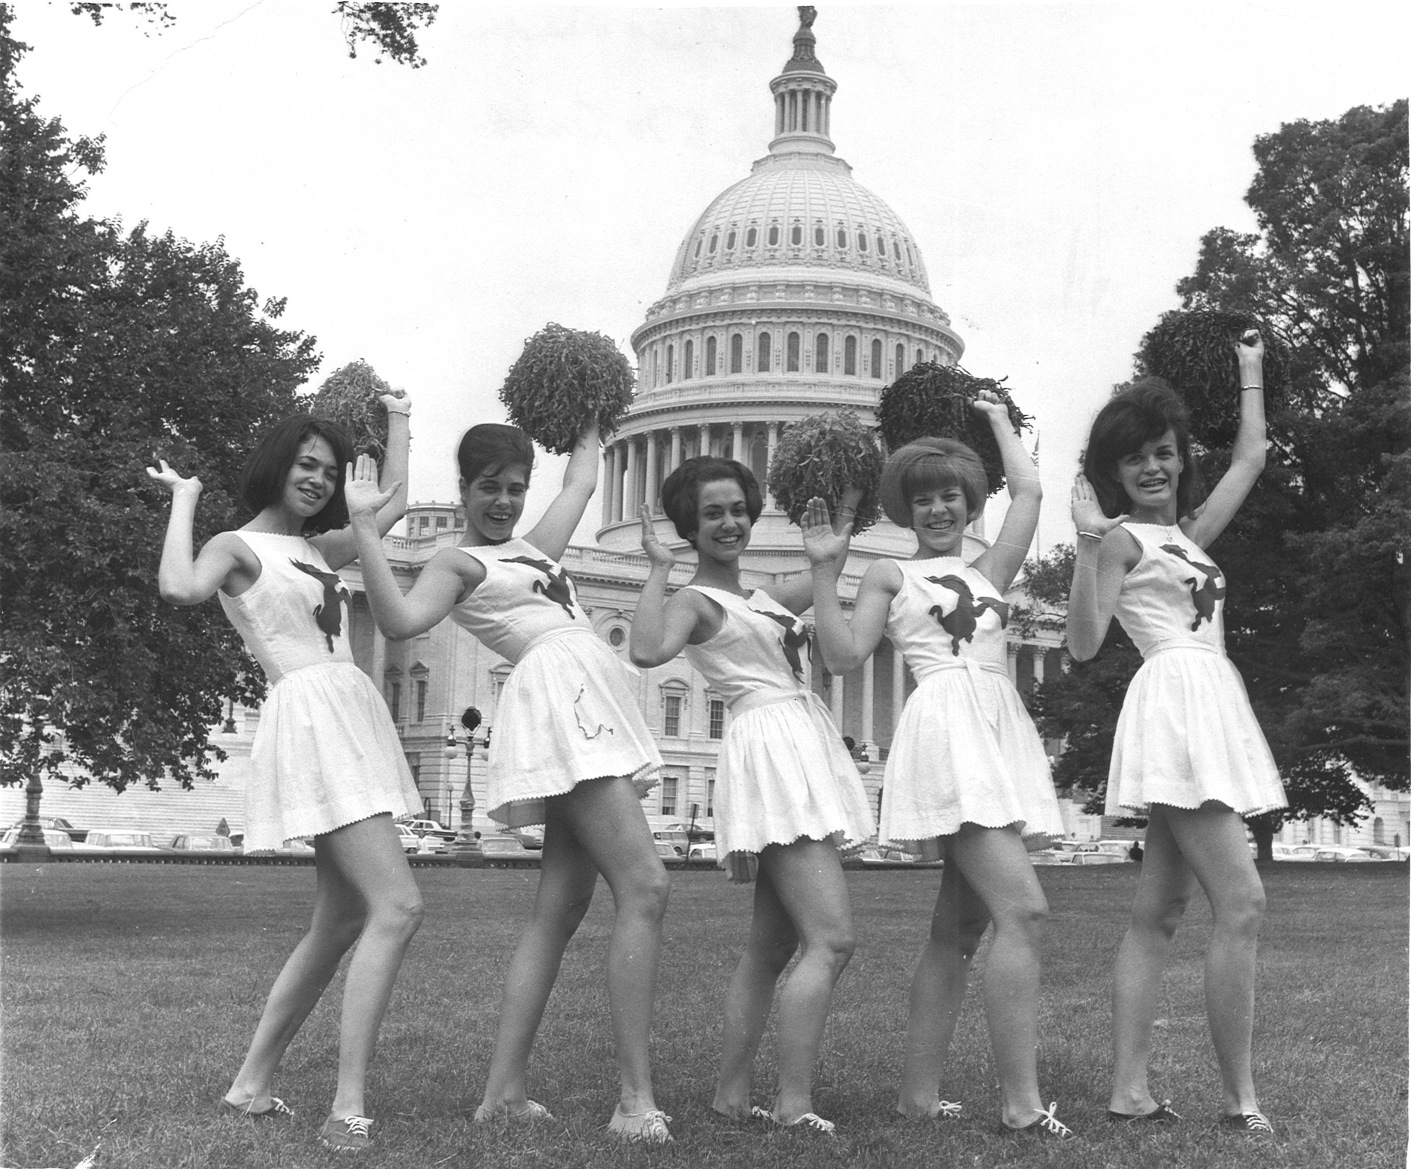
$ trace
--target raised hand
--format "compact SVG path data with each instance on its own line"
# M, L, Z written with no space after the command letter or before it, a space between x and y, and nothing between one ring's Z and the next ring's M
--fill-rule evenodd
M642 529L641 539L643 550L652 569L663 569L668 570L676 564L674 554L660 542L656 535L649 505L642 504L640 510Z
M985 417L994 425L1001 422L1008 426L1009 420L1007 408L999 396L990 390L981 390L971 404L971 408L977 413Z
M1255 357L1262 360L1265 355L1265 347L1262 337L1256 329L1251 328L1246 331L1235 344L1234 350L1241 359Z
M1094 489L1084 475L1078 474L1075 479L1071 494L1071 510L1075 529L1079 532L1102 536L1129 518L1125 513L1114 518L1107 517L1099 504Z
M411 405L410 396L405 394L400 395L388 393L379 395L379 400L389 414L394 413L409 414Z
M378 468L375 460L368 454L358 455L356 463L347 464L344 482L344 497L350 518L364 514L376 514L392 497L401 483L394 484L384 492L378 484Z
M156 467L147 467L146 471L149 477L169 490L175 495L183 491L198 495L204 487L197 477L183 477L162 459L156 459Z
M820 565L839 560L847 555L853 522L850 517L835 530L826 500L816 496L810 499L802 519L801 527L806 555L811 565Z

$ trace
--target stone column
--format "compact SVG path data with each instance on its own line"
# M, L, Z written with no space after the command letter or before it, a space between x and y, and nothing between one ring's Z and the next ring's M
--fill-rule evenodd
M1030 650L1033 662L1033 686L1037 688L1045 681L1045 652L1043 646L1032 646Z
M668 474L682 464L682 435L680 426L673 426L670 430L671 439L670 462L666 469Z
M861 738L863 742L869 745L875 744L874 723L874 683L875 679L874 662L875 653L866 659L863 665L862 717Z
M893 645L892 652L892 732L894 737L898 727L905 701L905 666L904 655Z
M769 468L772 467L779 439L779 422L769 422L767 432L767 444L766 477L767 479ZM765 508L772 510L777 509L777 505L772 495L766 489Z
M602 458L603 462L602 483L602 526L606 527L613 521L614 517L612 513L613 501L612 485L613 481L613 446L609 444L604 447Z
M646 467L645 474L646 480L643 500L654 515L657 511L658 485L658 444L655 432L649 432L646 436Z
M732 432L732 443L731 458L739 462L746 462L743 457L744 449L744 442L743 438L744 426L743 422L736 421L733 425Z
M834 722L841 735L843 732L844 692L844 677L840 674L832 674L829 696L829 708Z
M612 447L613 459L612 463L613 473L611 484L612 514L614 521L621 519L623 502L622 495L622 442L614 442Z
M372 653L370 675L379 694L384 694L384 676L386 665L386 639L373 620L372 627Z
M624 490L624 505L622 517L625 521L637 512L642 497L639 476L636 438L629 438L625 440L627 448L626 467L626 484Z
M699 426L699 453L702 457L711 455L710 444L710 424L706 423Z

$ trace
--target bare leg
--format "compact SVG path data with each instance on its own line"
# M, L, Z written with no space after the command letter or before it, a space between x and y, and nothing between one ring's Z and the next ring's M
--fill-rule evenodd
M1247 843L1245 827L1241 818L1226 806L1209 802L1196 811L1166 808L1171 831L1212 906L1213 928L1205 959L1205 999L1209 1024L1221 1072L1225 1115L1260 1111L1252 1077L1252 1035L1257 938L1265 910L1264 890Z
M779 996L779 1088L772 1112L776 1120L787 1125L813 1111L811 1096L813 1077L834 989L854 950L854 935L845 880L837 850L830 842L802 839L786 846L770 845L760 856L761 873L767 872L801 942L800 958Z
M904 1065L896 1112L911 1118L930 1119L941 1111L940 1085L948 1050L956 1028L974 955L990 920L987 910L964 878L957 863L946 864L932 917L930 936L920 956L912 979Z
M533 914L516 950L508 972L494 1052L480 1114L521 1107L526 1099L525 1077L530 1051L567 944L590 905L598 871L602 871L614 896L616 915L609 950L608 985L620 1074L622 1112L635 1115L653 1108L648 1040L668 882L631 783L623 777L590 780L549 801L540 881Z
M1153 1024L1160 1005L1161 983L1172 940L1196 885L1195 878L1180 851L1163 806L1151 807L1140 878L1129 925L1118 950L1113 985L1113 1030L1114 1070L1109 1110L1125 1115L1146 1115L1159 1106L1149 1090L1148 1075Z
M994 923L995 933L986 962L983 990L987 1022L1002 1095L1002 1121L1011 1128L1022 1128L1037 1119L1043 1110L1037 1084L1036 1060L1040 965L1039 952L1048 906L1019 834L1010 828L995 829L966 824L949 842L946 865L956 865Z
M798 936L779 897L767 866L761 865L756 881L751 931L745 950L731 977L725 1002L720 1063L712 1108L719 1113L736 1118L749 1117L751 1105L752 1065L764 1030L778 979L798 947Z
M540 878L530 919L522 934L507 971L493 1054L478 1119L502 1110L521 1111L526 1103L526 1075L529 1056L566 947L590 905L598 875L596 867L550 803L545 829Z
M365 842L349 851L369 850L371 863L386 891L379 903L381 915L401 918L405 932L388 973L388 956L375 944L369 956L387 979L379 1007L374 977L371 1000L361 992L345 996L344 1029L340 1044L339 1104L347 1094L356 1097L357 1110L337 1115L361 1114L363 1080L372 1045L400 958L421 917L421 899L386 815L337 829L316 839L317 886L312 923L276 978L244 1061L224 1099L259 1112L269 1107L271 1081L285 1050L335 974L343 954L357 942L374 910L356 882L344 869L328 846L330 838L355 839ZM378 835L390 839L393 852L389 858L376 842ZM350 994L354 977L350 966Z

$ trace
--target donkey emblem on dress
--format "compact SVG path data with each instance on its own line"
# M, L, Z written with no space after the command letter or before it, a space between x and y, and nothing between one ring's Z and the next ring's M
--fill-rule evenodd
M782 633L781 643L786 660L797 678L803 680L803 668L800 647L811 655L808 627L792 616L761 610L755 611L781 625Z
M565 569L546 560L540 560L522 556L504 559L504 563L518 563L527 565L546 575L546 581L535 581L532 586L534 592L544 595L551 601L560 605L571 620L575 615L573 605L575 599L571 584L571 579Z
M334 651L334 638L341 634L341 603L345 601L351 602L351 595L336 573L323 571L311 565L295 560L290 560L294 567L318 580L323 585L323 598L321 603L314 608L313 613L317 626L326 637L329 653Z
M953 575L948 575L941 577L924 577L927 581L957 593L957 603L948 615L940 604L934 606L928 611L952 638L952 656L959 656L960 641L972 641L980 617L988 608L998 615L1002 629L1007 626L1009 607L1006 602L982 596L977 602L964 578Z
M1223 599L1226 594L1225 585L1216 582L1221 576L1219 569L1213 565L1191 560L1180 546L1173 544L1161 545L1161 550L1174 555L1205 576L1203 583L1199 583L1195 577L1183 581L1190 589L1196 616L1190 627L1193 631L1198 630L1202 620L1212 621L1217 601Z

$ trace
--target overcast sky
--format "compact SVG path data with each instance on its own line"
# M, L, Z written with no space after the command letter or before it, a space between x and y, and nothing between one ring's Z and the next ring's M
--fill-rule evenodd
M606 333L623 345L663 290L677 246L709 201L766 153L774 122L768 83L790 57L795 7L497 7L448 2L420 42L428 65L418 70L347 55L328 0L172 3L178 23L165 33L118 13L97 29L59 3L19 0L15 34L32 45L19 81L75 134L107 135L107 170L91 182L87 211L206 242L220 236L260 295L289 298L282 324L317 336L325 375L359 356L413 395L412 500L454 499L453 445L468 424L505 418L496 393L525 338L550 321ZM1242 198L1253 175L1252 139L1291 120L1333 118L1356 104L1383 105L1406 93L1411 4L1322 3L961 4L819 7L816 53L836 83L831 135L857 180L896 209L923 251L934 297L966 344L963 365L980 376L1007 377L1019 404L1038 418L1046 494L1040 544L1071 538L1066 493L1089 419L1112 384L1128 377L1138 340L1175 301L1174 283L1193 269L1200 236L1211 227L1254 228ZM547 505L559 472L544 459L527 516ZM601 514L595 500L579 533L587 539Z

